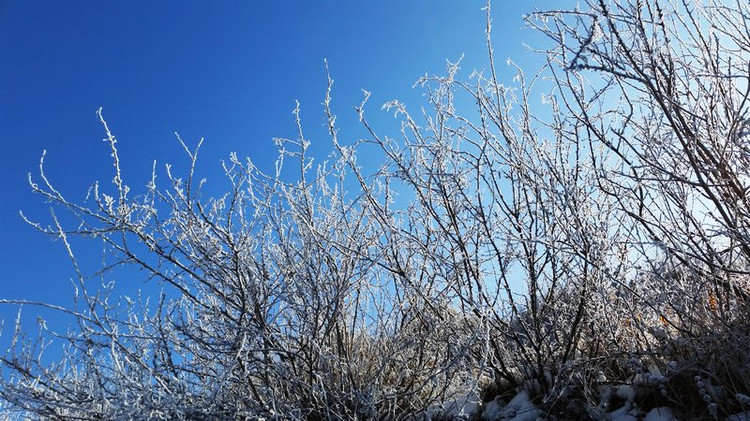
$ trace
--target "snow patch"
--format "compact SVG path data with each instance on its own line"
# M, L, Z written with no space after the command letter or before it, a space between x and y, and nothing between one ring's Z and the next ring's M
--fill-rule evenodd
M472 419L477 415L481 409L481 401L477 393L471 393L471 394L446 402L439 406L433 407L427 410L425 414L427 420L432 420L438 418L447 418L453 420L467 420Z
M483 420L528 421L534 421L543 416L543 412L535 405L531 401L527 392L523 391L515 396L507 405L503 406L496 400L486 404L482 415Z
M659 408L655 408L648 412L643 421L678 421L672 414L671 410L667 407L661 407Z
M609 419L612 421L637 421L637 417L634 415L634 411L631 410L630 405L625 405L619 409L610 413Z
M727 418L727 421L750 421L750 410L745 412L733 415Z

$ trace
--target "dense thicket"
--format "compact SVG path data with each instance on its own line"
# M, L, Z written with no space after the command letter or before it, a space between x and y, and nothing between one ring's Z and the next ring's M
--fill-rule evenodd
M743 1L588 0L585 10L536 12L527 21L551 41L546 65L529 76L519 69L513 82L497 79L488 7L488 65L462 78L458 64L449 64L446 74L420 80L429 102L426 113L414 116L400 101L384 105L402 121L400 133L381 134L367 123L364 101L356 110L369 136L353 143L340 132L329 106L332 80L324 103L334 155L325 166L312 166L305 136L281 141L276 173L262 174L251 161L232 156L225 169L232 188L222 197L205 199L192 169L181 178L170 173L164 186L154 180L137 196L120 173L115 138L102 120L115 160L114 186L94 185L89 203L70 203L41 172L30 186L73 222L69 227L55 219L37 228L69 244L73 235L103 241L110 261L144 270L165 285L165 293L148 303L118 298L115 287L89 291L84 274L80 274L76 307L65 310L78 320L74 331L57 333L67 346L61 361L49 366L37 356L44 343L17 339L3 356L0 398L5 414L55 419L401 419L422 416L425 410L477 392L486 401L526 391L537 406L557 418L600 419L618 404L643 409L668 405L681 417L723 417L750 409L749 237L750 125L748 118L750 83L750 7ZM377 147L383 162L372 171L356 159L364 144ZM291 182L285 172L292 164L300 176ZM185 147L193 169L198 151Z

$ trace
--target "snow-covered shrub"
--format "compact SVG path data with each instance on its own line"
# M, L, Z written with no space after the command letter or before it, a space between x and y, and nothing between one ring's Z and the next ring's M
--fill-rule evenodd
M488 68L462 79L459 63L448 63L446 75L420 79L427 103L418 115L396 100L384 105L401 121L401 133L384 136L366 120L366 100L356 109L368 138L353 143L345 141L330 107L331 79L324 107L333 149L330 163L313 167L300 124L298 139L282 140L275 174L265 174L233 155L225 167L231 190L223 198L205 199L194 171L198 151L185 147L191 168L183 179L167 169L167 185L157 185L155 175L139 197L125 184L113 135L102 118L114 162L114 190L95 184L88 203L69 202L43 173L31 188L76 221L70 227L54 217L49 226L34 225L61 240L74 262L72 236L95 237L115 264L138 268L162 283L165 292L148 302L119 296L110 282L95 291L79 264L77 305L59 310L75 318L78 327L59 336L68 349L59 363L47 366L39 356L47 342L22 341L24 333L16 330L12 349L2 357L1 407L23 416L132 419L400 419L479 415L479 397L494 417L537 416L582 419L652 416L671 406L670 416L726 417L746 411L750 392L749 191L750 167L747 128L750 45L748 4L591 0L583 10L536 12L527 21L553 43L545 51L546 65L531 77L518 68L513 82L504 83L496 73L489 6L487 10ZM365 142L384 161L371 169L356 160ZM471 402L471 415L452 411ZM465 111L458 104L476 104Z

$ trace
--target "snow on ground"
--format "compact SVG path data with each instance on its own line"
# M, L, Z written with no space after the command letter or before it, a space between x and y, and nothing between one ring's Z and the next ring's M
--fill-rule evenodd
M473 393L468 395L445 403L438 407L434 407L427 410L425 414L427 420L432 420L438 418L445 418L453 420L467 420L472 419L481 412L482 407L480 397L475 393Z
M666 407L661 407L659 408L655 408L650 411L642 421L678 421L672 414L671 410Z
M631 405L625 405L619 409L610 413L608 418L612 421L635 421L639 420L646 421L678 421L673 415L670 409L666 407L655 408L650 411L642 418L637 417L641 411L630 409Z
M526 391L521 391L509 402L505 405L499 398L483 404L476 393L452 400L438 407L431 408L424 413L427 421L439 419L462 420L472 420L481 415L481 421L535 421L543 419L544 412L531 402L529 395ZM669 407L661 407L652 409L644 415L641 411L629 402L620 408L607 414L605 419L613 421L678 421ZM726 421L750 421L750 411L729 416ZM620 392L627 397L630 391L624 387Z
M630 407L630 405L626 405L610 413L608 418L612 421L637 421L637 411L633 411Z
M542 411L531 402L527 392L522 391L513 398L507 405L503 406L496 400L490 402L485 405L482 415L483 420L531 421L534 421L543 415Z
M750 421L750 410L745 412L733 415L727 418L727 421Z

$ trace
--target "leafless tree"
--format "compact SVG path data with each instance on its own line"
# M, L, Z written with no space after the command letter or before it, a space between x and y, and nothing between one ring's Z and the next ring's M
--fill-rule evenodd
M365 118L369 92L355 110L368 135L353 141L340 134L331 105L333 82L329 77L324 106L333 153L325 164L313 166L296 106L298 138L278 140L279 156L272 175L233 155L224 166L231 188L224 197L205 199L194 170L199 148L191 149L179 138L191 167L182 179L167 166L165 187L157 183L157 169L142 195L133 195L121 173L116 139L99 113L114 160L113 189L94 184L88 205L69 201L45 176L43 164L31 188L75 220L68 226L53 216L49 227L28 221L40 230L62 240L79 276L75 307L55 309L74 317L78 327L67 333L47 332L68 345L61 361L49 366L38 357L49 335L25 343L18 327L1 365L10 373L1 380L0 399L9 413L55 419L409 419L432 414L448 401L477 392L485 401L523 389L551 414L602 419L618 385L638 386L640 392L628 398L631 405L669 405L693 415L725 416L743 410L750 392L748 189L749 6L743 2L630 0L591 1L581 10L536 12L527 21L549 40L540 50L548 62L531 74L508 62L514 80L502 81L493 49L491 11L487 5L488 66L461 79L459 62L448 62L446 75L420 79L429 106L418 115L396 100L383 106L401 120L401 132L384 136ZM98 274L123 266L140 268L165 287L160 296L134 300L119 296L113 283L92 291L74 253L73 236L101 240L111 263ZM358 152L375 147L382 162L358 162Z

